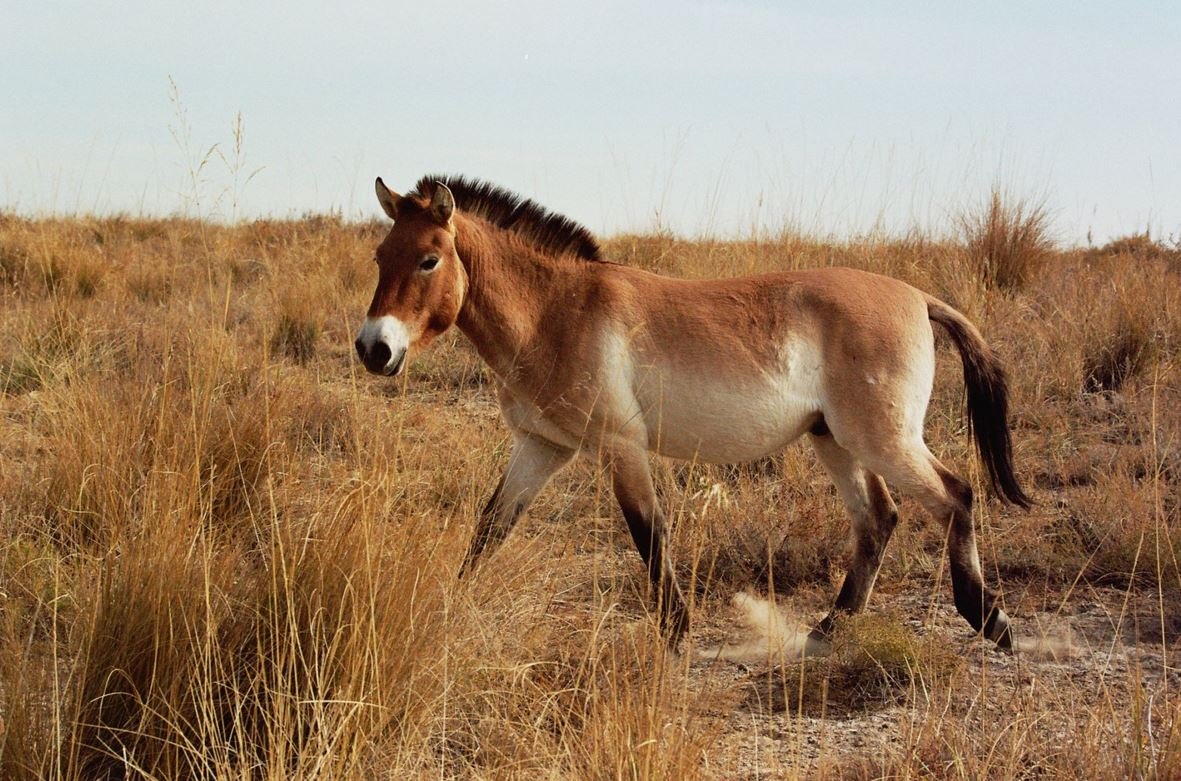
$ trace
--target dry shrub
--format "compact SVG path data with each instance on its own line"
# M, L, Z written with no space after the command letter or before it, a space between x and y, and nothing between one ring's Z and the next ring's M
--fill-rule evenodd
M944 684L961 666L962 660L953 650L938 641L920 638L896 616L869 612L843 617L835 624L831 637L831 652L827 655L788 663L771 676L754 684L749 697L758 711L785 711L816 716L827 714L847 715L852 712L876 708L903 699L915 689L928 690Z
M1106 333L1098 335L1083 357L1083 389L1089 392L1118 391L1130 380L1143 372L1153 359L1154 335L1151 325L1143 315L1143 310L1138 307L1130 311L1121 307L1116 309Z
M1175 366L1181 344L1181 297L1174 272L1162 261L1129 262L1127 258L1103 257L1076 250L1054 259L1043 279L1024 296L993 303L982 329L992 343L1008 346L1010 377L1014 385L1014 398L1027 401L1024 414L1046 426L1065 410L1063 405L1078 405L1080 393L1127 394L1142 386L1143 381L1154 376L1153 368ZM1051 425L1068 425L1070 421L1060 420Z
M303 307L287 304L281 308L271 340L270 349L277 354L285 355L300 364L305 364L313 358L320 333L319 320Z
M1044 267L1054 248L1050 233L1050 216L1043 202L1011 197L995 186L982 208L977 211L961 214L958 223L969 266L988 289L1014 291L1022 289L1042 274Z
M1138 475L1124 467L1111 469L1097 477L1095 484L1082 490L1083 498L1076 509L1063 521L1069 533L1064 542L1077 547L1078 572L1089 582L1120 587L1142 586L1174 592L1181 590L1181 575L1177 563L1181 558L1181 529L1168 522L1159 503L1163 480L1155 474Z
M712 719L696 711L676 656L669 653L652 623L623 623L608 607L606 614L586 616L587 622L556 632L523 623L518 627L522 641L507 649L503 638L496 654L486 645L482 658L518 659L509 669L472 659L475 668L455 683L460 697L452 702L442 750L448 775L483 777L514 767L522 777L555 776L561 778L613 779L692 779L701 777L703 757L716 728Z
M319 237L308 246L300 245L298 255L285 259L288 265L282 271L269 274L272 292L270 310L265 316L266 327L269 331L269 345L273 354L284 356L301 365L310 363L321 351L324 344L342 348L348 358L352 357L353 330L363 317L367 298L347 286L341 279L345 269L355 269L358 264L354 257L341 257L337 263L334 254L342 249L336 246L319 247L324 237ZM370 295L376 278L375 267L371 261L365 267L366 293ZM344 248L352 256L372 257L373 247L365 248L369 255L363 255L360 248L351 249L347 244ZM265 259L261 264L274 272L275 262ZM349 238L355 246L357 241L346 233L339 245ZM256 304L255 309L265 308Z
M0 549L0 777L20 781L44 778L43 759L57 755L55 732L58 724L49 693L62 690L58 684L59 665L66 661L56 655L56 643L67 636L76 625L78 595L62 585L68 578L70 563L62 560L45 540L7 515L0 502L0 526L5 542Z
M688 240L669 233L642 234L627 234L607 239L604 243L605 255L613 261L662 274L688 278L728 277L794 269L818 265L833 265L842 248L795 234L786 234L771 240L755 240L751 241L710 239Z
M0 223L0 289L7 287L27 296L41 296L50 294L91 298L96 294L110 266L100 235L81 221L48 221L42 224L21 220L6 220Z
M21 240L11 235L12 227L6 223L2 242L0 242L0 285L15 287L30 276L31 269L31 253Z
M945 239L934 239L915 230L901 237L873 237L849 248L855 252L854 262L848 263L862 269L896 278L929 292L942 296L946 293L941 287L947 270L957 265L954 260L961 252L959 247Z
M62 707L57 713L46 706L52 692L61 690L59 671L55 669L51 645L45 644L32 648L8 641L0 646L0 659L3 687L0 691L0 752L0 777L13 781L36 781L53 777L60 753L60 744L56 738L60 727L59 714L69 710Z
M769 588L777 592L788 593L803 584L828 583L834 568L843 559L849 532L849 522L839 511L823 514L820 520L797 508L787 509L772 504L767 513L738 520L730 519L718 524L725 527L722 532L703 531L700 535L713 541L702 550L694 568L707 593L729 593L746 587Z
M421 381L414 385L436 390L444 390L451 393L468 392L487 384L489 373L474 347L459 333L449 332L439 337L428 350L415 354L409 371Z
M805 583L828 583L834 567L843 559L850 530L847 515L827 476L806 446L792 447L783 457L737 467L695 466L675 471L678 485L667 492L673 505L683 504L686 517L678 520L677 560L682 562L682 576L693 579L708 594L724 595L749 587L787 593Z
M1114 238L1095 251L1100 256L1120 256L1137 260L1160 260L1181 262L1181 242L1175 239L1171 242L1152 238L1150 230L1146 230L1142 233L1136 233L1121 237Z
M291 412L286 417L287 426L284 439L295 448L325 457L342 455L353 456L358 445L358 424L354 402L332 393L323 387L307 386L291 382L288 392L287 408Z
M159 304L166 302L171 296L173 289L173 279L169 269L153 263L139 263L134 267L127 270L125 278L127 289L135 298L144 303Z
M28 311L36 316L37 322L26 322L19 331L10 331L10 339L0 356L0 392L12 395L17 395L41 389L75 377L86 376L108 369L122 361L127 345L126 334L114 335L89 322L96 308L93 303L61 298L49 298L28 303Z
M1119 261L1107 261L1096 269L1107 276L1080 285L1076 292L1082 350L1082 389L1089 392L1118 391L1134 379L1145 374L1149 367L1171 357L1181 346L1181 303L1170 280L1170 273L1159 263L1146 263L1143 269L1130 269Z
M864 761L852 761L848 777L862 779L899 778L983 778L1007 781L1035 778L1110 781L1177 778L1181 768L1181 710L1174 697L1147 698L1133 675L1133 690L1127 698L1116 695L1105 685L1098 686L1101 693L1091 692L1092 687L1058 689L1032 677L1031 684L1006 693L1003 702L986 708L978 719L960 719L946 712L954 693L944 692L926 708L916 709L904 730L899 750ZM823 777L845 778L840 764ZM972 687L962 674L953 681L957 687Z
M7 394L18 395L35 390L45 383L43 369L27 354L20 353L0 359L0 394Z
M231 605L243 597L235 583L239 568L225 555L201 556L190 537L173 517L156 518L143 536L119 539L119 555L108 556L98 575L100 583L89 611L87 631L83 635L68 722L73 727L61 748L74 773L83 778L120 778L134 768L139 774L172 777L202 777L184 759L184 749L200 749L203 715L199 690L193 691L220 651L219 629Z
M685 700L683 672L674 667L658 636L652 632L626 632L621 639L590 646L597 655L586 660L579 683L585 697L578 707L564 708L560 718L565 724L563 743L571 758L571 771L581 779L692 779L701 776L701 762L712 734L707 720L696 721L678 705Z

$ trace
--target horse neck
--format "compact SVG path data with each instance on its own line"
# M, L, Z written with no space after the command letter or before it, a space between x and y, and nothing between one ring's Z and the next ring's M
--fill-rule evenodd
M514 370L513 362L531 342L539 330L546 300L553 289L556 278L571 271L564 262L550 260L531 248L513 239L509 233L466 219L457 225L456 248L468 274L468 289L457 320L458 327L472 342L481 356L498 376L507 377Z

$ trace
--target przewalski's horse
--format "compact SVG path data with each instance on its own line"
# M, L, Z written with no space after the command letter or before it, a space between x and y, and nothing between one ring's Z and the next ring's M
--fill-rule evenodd
M974 326L957 310L898 280L850 269L817 269L724 280L692 281L669 278L604 261L596 241L584 227L492 185L460 177L427 179L401 197L376 180L377 199L394 224L376 252L378 284L355 346L368 371L388 376L402 373L410 355L456 323L491 369L513 446L507 467L478 522L463 570L501 542L549 478L580 452L600 460L610 473L616 497L657 594L663 629L674 644L689 626L685 603L668 558L664 516L654 491L648 453L718 463L749 461L778 452L806 433L848 507L854 535L853 559L832 610L815 632L824 635L838 613L859 611L866 605L898 515L885 481L917 498L936 519L946 524L955 605L973 627L1005 649L1013 643L1008 618L983 582L971 515L972 487L933 457L922 437L935 369L933 321L946 329L962 356L971 431L993 487L1000 498L1026 508L1030 503L1013 472L1005 379L999 362Z

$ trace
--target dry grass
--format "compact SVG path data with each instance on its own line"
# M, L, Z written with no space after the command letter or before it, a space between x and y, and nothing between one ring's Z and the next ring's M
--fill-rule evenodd
M786 662L770 676L752 687L750 696L756 698L760 708L812 716L846 717L864 710L881 708L887 703L902 700L916 692L947 687L951 677L964 663L947 646L930 638L920 638L895 615L870 613L846 617L835 627L830 641L831 649L823 656Z
M1073 678L1070 666L1004 660L980 649L949 610L942 536L907 499L870 614L845 624L832 656L738 672L665 652L646 608L644 579L601 473L584 463L562 474L493 563L468 583L454 578L475 515L508 452L480 360L458 335L447 335L395 385L355 375L351 334L372 290L371 253L383 227L323 217L222 226L181 219L0 220L0 778L880 778L1169 777L1179 771L1177 680L1161 667L1181 632L1181 532L1181 305L1175 256L1137 239L1090 252L1056 250L1046 243L1044 211L993 199L959 244L919 236L823 242L796 235L757 241L685 241L666 235L616 237L606 247L614 260L688 277L839 264L885 272L930 290L969 312L1011 367L1018 470L1037 490L1038 508L1022 515L982 501L978 513L985 566L1003 581L1014 616L1072 617L1086 605L1104 605L1109 628L1093 647L1135 649ZM844 512L811 453L795 448L780 458L741 467L661 466L659 486L674 518L678 566L696 604L699 643L738 632L728 603L740 587L781 593L814 617L830 600L847 553ZM941 358L928 430L940 457L970 472L958 361ZM871 754L857 746L867 731L894 736Z
M1043 203L1015 197L995 186L982 208L964 213L958 220L968 261L986 288L1007 291L1019 290L1038 279L1044 265L1054 250L1050 232L1050 216Z
M1170 261L1174 264L1181 263L1181 239L1175 236L1168 239L1153 238L1149 230L1142 233L1136 233L1113 239L1097 250L1096 254L1103 256L1115 256L1130 260L1142 259Z

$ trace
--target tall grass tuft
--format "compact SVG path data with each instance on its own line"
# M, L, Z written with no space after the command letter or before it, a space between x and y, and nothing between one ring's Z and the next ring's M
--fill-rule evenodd
M123 378L81 377L73 384L54 389L46 403L48 438L58 457L47 467L41 489L45 516L66 548L108 542L151 523L179 523L191 518L230 529L257 505L260 490L271 468L271 449L276 445L269 423L282 392L257 368L244 365L216 332L188 335L188 345L166 347L163 356L147 349L134 357Z
M317 309L317 298L307 294L309 286L306 282L302 284L293 284L284 289L280 296L277 307L278 315L271 338L270 344L272 352L279 355L285 355L299 364L306 364L314 357L321 330L320 320L321 314Z
M1082 346L1083 389L1089 392L1121 391L1135 379L1144 376L1153 364L1172 359L1181 345L1181 319L1177 312L1179 305L1173 274L1166 261L1133 254L1093 260L1104 275L1098 282L1080 281L1078 295L1087 298L1080 313L1079 342ZM1135 258L1140 268L1128 268L1128 261Z
M1041 274L1054 248L1050 233L1050 215L1043 202L1017 198L1005 193L998 187L994 187L980 210L964 212L957 220L969 265L987 288L1003 291L1015 291L1024 288Z
M295 777L360 777L376 773L378 748L390 739L414 742L426 723L444 680L438 666L446 661L432 653L443 630L443 582L428 538L420 528L383 529L364 516L373 509L373 489L356 485L306 525L285 526L275 516L266 547L250 553L197 530L159 524L102 567L101 585L79 655L77 714L68 742L73 770L82 778L117 776L131 767L149 777L184 778L274 777L275 771Z
M1150 324L1145 319L1127 311L1120 311L1108 332L1093 343L1084 355L1084 389L1090 392L1118 391L1131 379L1142 373L1150 362L1154 348L1154 335Z

